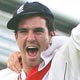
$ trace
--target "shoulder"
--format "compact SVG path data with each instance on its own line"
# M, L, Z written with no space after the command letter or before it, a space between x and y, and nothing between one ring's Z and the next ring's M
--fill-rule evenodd
M0 71L0 79L5 80L17 80L15 79L19 76L18 75L17 73L13 71L8 68L5 69L1 70Z
M51 38L53 39L51 40L55 41L58 40L56 41L61 41L61 42L69 40L69 37L67 36L55 36Z
M67 36L55 36L53 37L52 37L51 41L54 46L58 45L56 46L60 47L65 44L65 43L69 41L69 37Z

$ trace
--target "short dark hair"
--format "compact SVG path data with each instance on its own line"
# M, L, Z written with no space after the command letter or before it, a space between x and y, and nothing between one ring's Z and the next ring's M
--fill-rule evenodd
M54 20L52 19L50 19L46 16L44 16L40 14L37 15L35 14L32 15L27 17L27 18L35 16L39 16L45 19L46 21L47 28L49 32L56 30L55 29L54 24ZM19 24L18 22L15 29L15 33L17 33L18 28L18 24ZM19 22L25 17L26 19L26 16L22 17L19 21Z

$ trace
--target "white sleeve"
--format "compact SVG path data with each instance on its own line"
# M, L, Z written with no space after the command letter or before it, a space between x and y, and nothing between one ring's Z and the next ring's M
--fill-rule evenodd
M67 41L68 43L69 37L65 36L53 36L51 40L52 44L57 48L59 48L63 46Z
M17 80L18 76L18 74L17 73L13 71L8 68L0 70L0 80Z
M76 48L80 50L80 23L77 27L73 28L71 34L71 38L73 42L73 44L74 44Z

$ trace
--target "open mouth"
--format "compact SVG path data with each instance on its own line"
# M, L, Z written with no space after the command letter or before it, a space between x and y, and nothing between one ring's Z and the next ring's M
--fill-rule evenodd
M39 49L38 47L27 47L26 50L29 56L36 56Z

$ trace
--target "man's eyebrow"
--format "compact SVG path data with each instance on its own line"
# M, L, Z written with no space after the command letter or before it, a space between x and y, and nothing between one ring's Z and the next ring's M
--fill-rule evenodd
M18 28L18 30L28 30L28 28Z
M38 27L37 29L36 27L34 31L36 32L39 31L40 32L44 32L44 28Z

